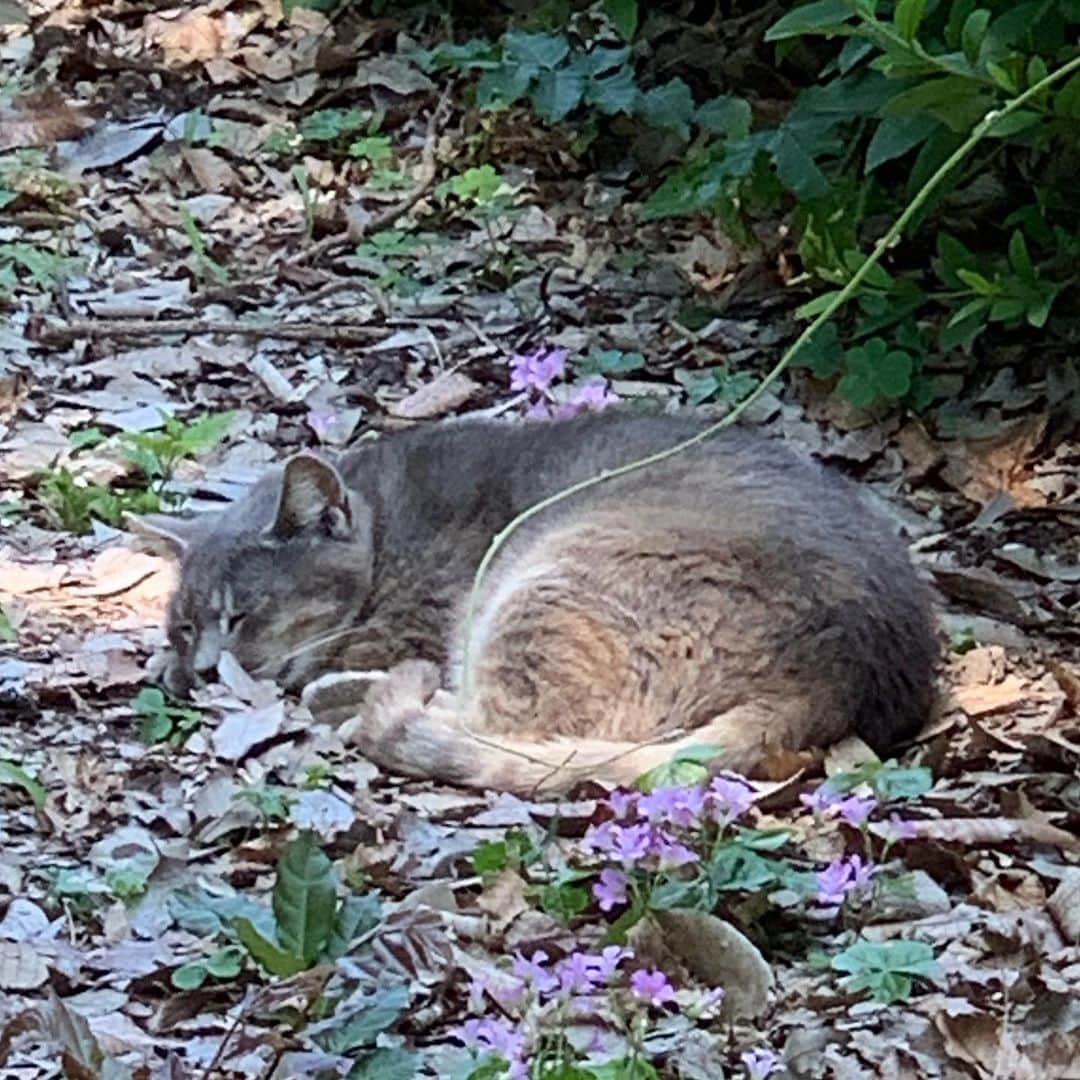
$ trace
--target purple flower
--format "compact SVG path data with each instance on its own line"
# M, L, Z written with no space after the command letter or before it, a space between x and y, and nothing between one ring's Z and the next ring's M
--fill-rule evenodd
M506 1018L474 1018L466 1021L458 1030L458 1035L468 1048L483 1053L495 1053L510 1066L508 1075L515 1080L527 1080L528 1070L524 1060L525 1036Z
M667 870L684 866L700 860L698 854L686 846L672 839L662 832L657 831L651 849L651 853L656 855L660 869Z
M876 829L890 844L897 841L914 839L917 835L918 829L915 822L903 819L895 812L890 815L887 822L878 823Z
M639 969L631 975L631 989L633 994L640 999L646 1001L654 1007L661 1007L664 1003L674 1000L675 996L674 990L664 973L655 969L651 970Z
M551 419L551 410L548 401L544 398L540 398L530 404L525 413L526 418L531 419Z
M843 859L832 861L826 869L817 874L817 900L824 905L831 906L843 904L850 895L857 895L867 890L878 868L872 864L865 863L858 854L853 854Z
M555 407L552 415L557 419L568 419L586 411L599 411L618 402L620 397L609 389L605 381L600 379L591 381L578 387L571 398Z
M617 788L608 793L607 802L616 818L624 818L634 809L639 796L638 792L625 789Z
M512 390L522 390L535 389L542 392L547 390L553 380L563 374L568 353L566 349L552 349L541 347L529 353L514 355L510 361Z
M588 958L594 969L597 982L608 983L614 975L620 962L633 956L632 950L616 945L604 947L600 954L593 954Z
M800 802L816 815L823 813L832 808L840 797L826 782L809 794L804 793L799 796Z
M574 952L560 963L556 969L558 975L560 991L565 994L587 994L593 991L600 980L593 958L588 954L580 952Z
M652 823L668 823L681 828L691 828L698 822L704 809L705 801L704 793L700 788L676 786L663 786L639 797L637 805L638 813Z
M726 824L743 815L752 805L754 797L754 789L743 781L717 775L711 782L708 789L708 800L712 818L722 824Z
M593 885L592 889L593 895L598 902L601 911L610 912L614 906L627 902L627 879L625 873L612 868L606 868L601 871L598 879Z
M608 821L592 828L587 832L583 842L585 846L615 859L626 867L640 862L648 853L652 836L652 829L648 824L621 825Z
M783 1069L782 1063L775 1053L766 1047L745 1052L741 1055L741 1059L747 1070L748 1080L763 1080L774 1073Z
M861 828L868 819L871 813L877 807L877 801L874 797L861 798L857 796L851 796L835 803L831 806L843 819L849 825Z
M528 960L519 952L515 954L512 969L513 975L532 987L540 994L548 993L558 985L558 980L545 966L549 959L548 954L542 950L536 950Z

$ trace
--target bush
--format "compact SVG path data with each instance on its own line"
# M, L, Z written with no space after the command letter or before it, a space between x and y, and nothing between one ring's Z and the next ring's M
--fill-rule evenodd
M840 288L862 262L863 253L979 120L1077 54L1078 0L820 0L794 5L768 29L759 48L804 84L779 123L757 123L749 100L732 94L711 96L677 76L658 83L650 78L649 49L623 43L638 27L638 4L608 1L529 30L510 28L497 40L445 45L420 55L427 66L478 70L477 104L489 109L527 99L544 121L575 123L582 146L605 118L626 118L655 129L683 149L642 208L646 221L696 213L718 214L733 230L780 211L790 216L807 284ZM862 408L891 400L922 408L937 395L924 369L931 352L968 351L988 326L1042 328L1054 309L1075 303L1073 267L1080 250L1077 201L1071 196L1080 150L1080 77L1078 72L1012 113L938 191L889 265L871 273L839 325L813 342L800 361L819 377L835 379L839 394ZM829 300L828 291L799 310L809 318ZM650 32L644 7L638 39Z

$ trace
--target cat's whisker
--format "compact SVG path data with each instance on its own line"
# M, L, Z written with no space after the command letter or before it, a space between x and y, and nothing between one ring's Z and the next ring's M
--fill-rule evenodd
M266 674L272 666L280 668L292 660L313 650L343 639L352 634L359 632L360 628L354 625L349 625L308 639L282 654L276 654L256 669L252 674L256 677Z

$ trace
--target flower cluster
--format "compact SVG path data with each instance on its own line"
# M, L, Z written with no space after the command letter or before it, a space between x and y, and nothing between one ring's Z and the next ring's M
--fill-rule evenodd
M567 400L556 403L551 392L552 383L565 375L568 350L542 347L527 353L517 354L510 359L511 390L527 392L530 402L525 415L534 418L566 419L586 411L597 411L617 402L619 398L601 377L575 387L572 396Z
M699 862L700 855L680 839L680 832L697 836L708 823L724 828L747 811L753 800L753 789L741 780L718 776L707 787L663 786L646 793L617 789L608 794L607 805L615 817L589 829L581 843L584 849L602 856L619 865L604 868L593 886L593 895L602 911L607 912L628 901L631 871L666 872Z
M475 1012L482 1008L485 996L491 996L505 1012L503 1016L470 1018L459 1028L458 1035L467 1048L480 1055L495 1055L507 1065L507 1075L515 1080L528 1080L530 1057L535 1054L545 1034L545 1022L554 1019L563 1025L577 1011L584 1015L594 1012L598 995L622 994L628 1008L642 1015L648 1008L662 1008L676 1000L676 992L666 974L656 969L639 968L631 973L628 982L622 977L624 961L632 959L633 951L619 946L609 946L596 953L578 951L553 964L545 951L536 949L531 956L516 953L509 973L497 979L474 979L469 999ZM724 997L721 990L702 995L698 1010L716 1010Z
M865 861L856 853L832 862L822 871L817 874L817 898L820 903L829 906L838 906L843 904L850 898L858 898L867 894L870 890L873 878L880 868Z

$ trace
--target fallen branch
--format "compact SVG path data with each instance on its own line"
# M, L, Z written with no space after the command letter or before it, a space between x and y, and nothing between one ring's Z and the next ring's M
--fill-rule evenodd
M45 319L30 331L30 336L38 343L57 346L68 345L78 339L125 338L142 338L175 335L231 335L289 340L368 344L387 335L387 327L323 322L281 322L260 324L236 320L170 319L165 320L121 318L76 318L68 320Z
M365 236L387 229L414 207L434 186L437 175L435 153L441 120L451 96L452 88L452 83L445 89L430 116L421 153L421 160L416 187L403 199L370 218L361 228L351 227L322 239L297 256L293 263L315 262L335 250L359 243Z

